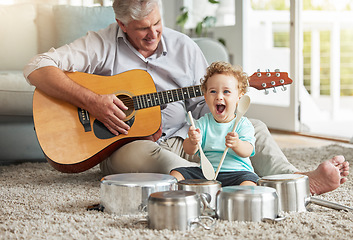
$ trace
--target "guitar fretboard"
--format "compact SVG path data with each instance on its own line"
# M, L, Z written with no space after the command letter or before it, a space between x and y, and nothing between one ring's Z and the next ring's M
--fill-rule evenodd
M135 110L152 107L177 101L184 100L196 97L202 96L203 94L201 90L201 86L199 84L198 86L194 86L181 88L177 89L158 92L146 94L141 95L132 97Z

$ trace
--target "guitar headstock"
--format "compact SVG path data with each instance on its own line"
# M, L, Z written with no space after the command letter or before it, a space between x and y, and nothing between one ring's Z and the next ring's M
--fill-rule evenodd
M266 72L260 72L260 70L259 70L249 77L249 86L261 90L265 89L265 94L268 94L268 88L273 88L273 91L276 92L276 87L280 87L281 86L283 91L287 90L286 89L285 85L291 84L294 81L288 77L288 73L286 72L280 72L277 68L274 72L270 72L268 69Z

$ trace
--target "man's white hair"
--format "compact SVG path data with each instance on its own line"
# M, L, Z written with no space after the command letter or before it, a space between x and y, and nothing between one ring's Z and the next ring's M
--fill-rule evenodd
M143 19L147 16L154 10L156 6L158 6L161 13L162 13L162 4L161 0L114 0L113 5L113 7L115 14L116 19L120 21L124 24L127 25L130 21L135 20L141 20Z

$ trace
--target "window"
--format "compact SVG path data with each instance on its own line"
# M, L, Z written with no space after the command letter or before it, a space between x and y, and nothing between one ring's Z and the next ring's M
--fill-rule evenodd
M195 28L197 24L203 20L206 16L211 16L216 18L215 26L230 26L235 24L235 0L223 0L218 3L212 3L207 0L184 0L184 5L189 13L189 19L185 26L186 29Z

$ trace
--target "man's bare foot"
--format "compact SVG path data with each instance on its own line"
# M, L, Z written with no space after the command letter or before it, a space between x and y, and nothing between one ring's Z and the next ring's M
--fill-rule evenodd
M349 175L349 164L341 154L332 158L323 162L314 170L309 172L301 173L299 174L307 175L309 178L310 191L312 195L317 195L332 191L339 187L342 184L348 180L345 177Z

